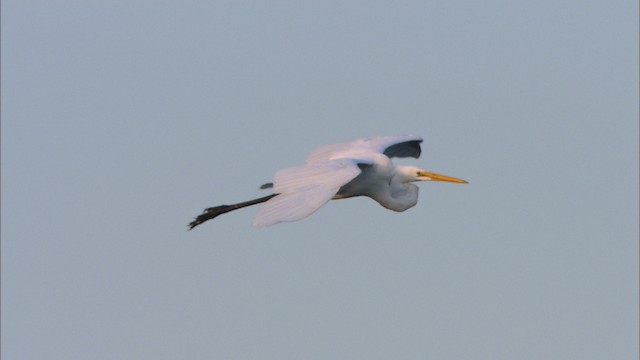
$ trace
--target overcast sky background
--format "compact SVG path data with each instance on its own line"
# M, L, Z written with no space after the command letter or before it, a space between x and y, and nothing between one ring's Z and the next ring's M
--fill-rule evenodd
M353 1L2 1L2 359L638 359L638 3L634 1L411 1L397 2ZM366 198L331 202L307 219L266 228L250 227L255 208L227 214L188 233L185 225L205 207L267 195L256 188L281 168L301 164L308 152L318 146L367 136L412 134L424 136L422 159L403 162L470 181L468 185L422 183L419 205L403 213L392 213Z

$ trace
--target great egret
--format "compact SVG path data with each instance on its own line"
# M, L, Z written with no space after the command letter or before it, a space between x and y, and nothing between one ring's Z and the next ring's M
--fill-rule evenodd
M258 227L276 224L280 222L297 221L310 215L331 199L340 199L358 196L368 196L387 209L402 212L416 205L418 197L418 187L410 183L418 181L440 181L456 183L468 183L463 180L422 170L413 166L395 165L390 158L397 157L409 157L418 158L421 153L420 144L423 138L416 136L387 136L359 139L349 142L323 146L311 152L303 166L286 168L277 172L272 183L264 184L261 188L273 188L273 194L245 202L208 208L188 225L189 229L227 212L253 205L264 203L254 218L253 225Z

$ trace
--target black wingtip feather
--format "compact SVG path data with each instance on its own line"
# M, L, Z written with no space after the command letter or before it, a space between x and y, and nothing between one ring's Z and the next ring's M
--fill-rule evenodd
M391 158L392 157L400 157L398 158L409 157L418 158L421 154L421 149L420 144L423 140L413 140L400 143L390 146L386 150L385 148L384 154Z

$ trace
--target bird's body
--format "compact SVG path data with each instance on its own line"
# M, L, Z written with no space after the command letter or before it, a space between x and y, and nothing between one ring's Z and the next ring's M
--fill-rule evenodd
M253 220L253 226L267 226L286 221L296 221L308 216L330 200L361 196L369 197L388 209L401 212L413 207L418 201L418 187L410 182L421 181L443 181L459 183L467 183L463 180L428 172L412 166L394 165L392 157L419 157L421 152L420 144L422 139L416 136L389 136L354 140L350 142L324 146L313 151L307 158L305 165L283 169L276 173L273 183L263 185L261 188L273 187L273 194L262 198L232 205L224 205L207 209L188 226L192 228L223 213L264 202Z
M418 187L408 182L402 181L403 173L398 171L396 167L387 156L379 154L375 154L371 160L371 165L360 164L361 173L352 180L341 187L332 199L339 199L360 196L367 196L378 202L379 204L388 209L400 212L412 207L417 203L418 195Z

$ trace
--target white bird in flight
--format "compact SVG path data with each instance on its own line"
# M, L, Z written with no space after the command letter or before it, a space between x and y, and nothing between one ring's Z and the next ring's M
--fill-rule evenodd
M418 158L421 153L420 144L423 138L416 136L385 136L360 139L348 142L324 146L312 151L306 160L305 165L282 169L275 174L273 182L262 185L260 189L273 188L273 194L253 200L230 205L224 205L208 208L188 225L189 229L225 213L252 205L263 203L253 220L253 226L259 227L300 220L310 215L332 199L341 199L359 196L370 197L384 207L401 213L417 204L419 188L411 182L424 181L440 181L456 183L468 183L463 180L426 171L413 166L395 165L391 159L409 157Z

